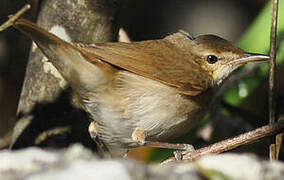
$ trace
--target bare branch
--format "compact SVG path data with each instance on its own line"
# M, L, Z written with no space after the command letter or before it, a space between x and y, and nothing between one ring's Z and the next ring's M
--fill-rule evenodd
M69 126L61 126L63 127L58 126L56 127L51 129L43 132L35 139L35 144L37 145L41 143L47 139L48 137L57 135L66 133L67 132L71 132L71 127Z
M276 59L276 45L277 23L278 15L277 17L278 11L278 0L273 0L272 5L272 18L271 25L270 44L270 58L271 56L270 63L269 82L269 124L272 124L276 122L275 107L274 93L275 85L275 79ZM271 160L275 160L276 158L276 150L275 137L273 137L269 146L269 156Z
M3 24L0 26L0 32L8 28L14 24L14 22L28 10L32 7L28 4L26 4L22 9L18 11L15 15L9 16L9 20L8 20Z
M208 146L203 148L198 149L192 152L188 152L182 156L182 161L191 161L201 157L202 156L212 154L217 154L234 149L243 145L250 144L255 142L265 137L268 137L277 134L281 132L284 132L284 122L281 122L281 121L276 123L267 125L248 132L235 137L224 140ZM173 157L171 157L162 162L162 164L165 164L178 161Z

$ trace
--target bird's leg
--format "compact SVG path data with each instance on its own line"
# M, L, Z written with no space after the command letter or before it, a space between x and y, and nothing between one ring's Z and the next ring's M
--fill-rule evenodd
M146 141L147 134L145 130L139 127L136 127L134 131L132 132L132 136L131 136L134 141L138 143L138 144L142 146L143 145L145 145Z
M187 146L187 149L181 150L175 150L173 153L173 154L175 158L175 159L179 161L180 160L182 160L182 158L185 154L195 151L195 149L193 145L189 144L182 144Z
M174 153L175 158L178 160L182 159L182 155L186 152L191 152L195 150L193 146L189 144L171 143L166 142L148 141L146 139L147 135L146 131L139 127L136 127L132 134L132 139L142 146L148 146L162 148L172 149L176 150Z
M89 126L88 130L91 138L96 142L98 149L102 152L103 156L110 157L110 153L108 149L104 143L98 138L98 123L96 121L92 121Z

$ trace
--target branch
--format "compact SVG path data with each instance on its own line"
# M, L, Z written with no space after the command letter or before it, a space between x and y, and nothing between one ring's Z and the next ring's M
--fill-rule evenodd
M5 22L5 23L0 26L0 32L8 28L13 25L14 22L28 10L32 7L28 4L27 3L24 7L15 14L9 18L9 20Z
M270 44L270 58L271 56L270 63L269 82L269 100L268 98L269 104L269 124L272 124L276 122L275 107L275 99L274 95L275 83L275 79L276 59L276 45L277 23L278 15L277 17L278 11L278 0L273 0L272 5L272 18L271 25ZM269 156L271 160L275 160L276 158L276 150L275 137L273 137L269 146Z
M255 142L263 138L271 136L277 134L281 132L284 132L284 122L280 122L282 121L276 123L267 125L248 132L232 138L227 139L197 150L183 154L182 159L182 161L191 161L201 157L205 155L216 154L217 154L234 149L243 145L250 144ZM173 157L171 157L162 162L162 164L165 164L178 161Z

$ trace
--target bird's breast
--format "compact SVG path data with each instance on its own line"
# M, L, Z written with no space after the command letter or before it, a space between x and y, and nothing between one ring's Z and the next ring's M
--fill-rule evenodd
M122 141L121 143L129 144L133 143L131 136L133 130L137 127L144 129L147 133L147 139L161 141L163 140L172 139L188 132L192 126L202 119L208 107L211 97L205 98L201 101L200 98L193 98L182 94L175 88L147 78L125 71L119 71L110 84L109 87L97 93L96 98L89 105L95 107L96 111L93 116L101 125L101 132L106 134L102 136L107 141Z

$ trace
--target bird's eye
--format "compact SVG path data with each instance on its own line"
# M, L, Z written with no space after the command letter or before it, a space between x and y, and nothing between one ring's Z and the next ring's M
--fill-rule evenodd
M209 64L213 64L217 62L218 60L218 58L214 55L208 55L207 57L207 61Z

